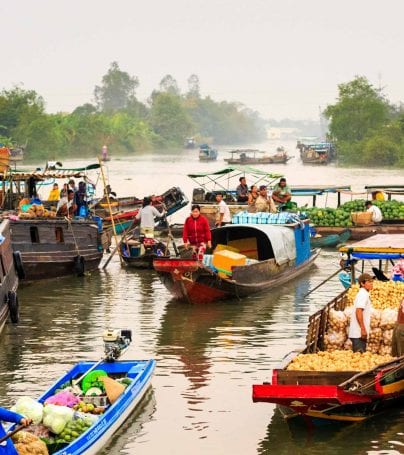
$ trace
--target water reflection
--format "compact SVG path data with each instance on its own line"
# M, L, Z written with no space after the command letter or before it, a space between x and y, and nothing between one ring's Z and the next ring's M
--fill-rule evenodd
M326 424L320 427L308 429L303 422L285 421L277 407L276 407L270 423L267 428L266 434L263 440L259 443L257 453L262 455L271 454L288 455L292 453L297 454L324 455L322 454L338 455L342 453L357 455L365 453L364 447L368 448L367 453L372 455L383 454L388 455L400 454L404 445L404 409L395 409L364 422L353 424Z

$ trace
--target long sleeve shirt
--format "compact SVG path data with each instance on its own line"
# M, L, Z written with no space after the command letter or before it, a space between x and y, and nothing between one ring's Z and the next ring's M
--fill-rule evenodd
M192 245L198 246L202 243L206 243L211 240L211 233L208 221L204 216L200 215L196 219L191 216L187 218L184 225L183 234L183 239L184 243L189 243Z
M18 423L25 417L15 412L13 412L0 407L0 420L3 421L15 423ZM18 455L16 450L13 445L10 438L0 444L0 455ZM0 425L0 438L6 435L6 433L2 425Z

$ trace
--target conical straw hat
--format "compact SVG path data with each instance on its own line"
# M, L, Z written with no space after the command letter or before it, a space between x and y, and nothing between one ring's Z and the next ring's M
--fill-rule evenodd
M99 380L103 382L105 387L105 389L108 399L112 405L116 400L117 400L124 391L125 390L125 386L119 383L113 379L108 377L100 377Z

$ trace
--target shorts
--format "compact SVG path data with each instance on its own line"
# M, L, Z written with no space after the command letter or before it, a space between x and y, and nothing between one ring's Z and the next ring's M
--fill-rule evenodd
M366 348L367 342L364 340L360 338L350 338L352 342L352 348L353 352L362 352L362 353L366 352Z

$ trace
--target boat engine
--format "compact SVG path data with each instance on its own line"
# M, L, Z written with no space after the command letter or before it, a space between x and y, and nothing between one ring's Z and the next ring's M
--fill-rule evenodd
M112 362L118 359L129 346L132 340L132 331L128 329L116 330L118 329L107 329L103 334L105 361Z

